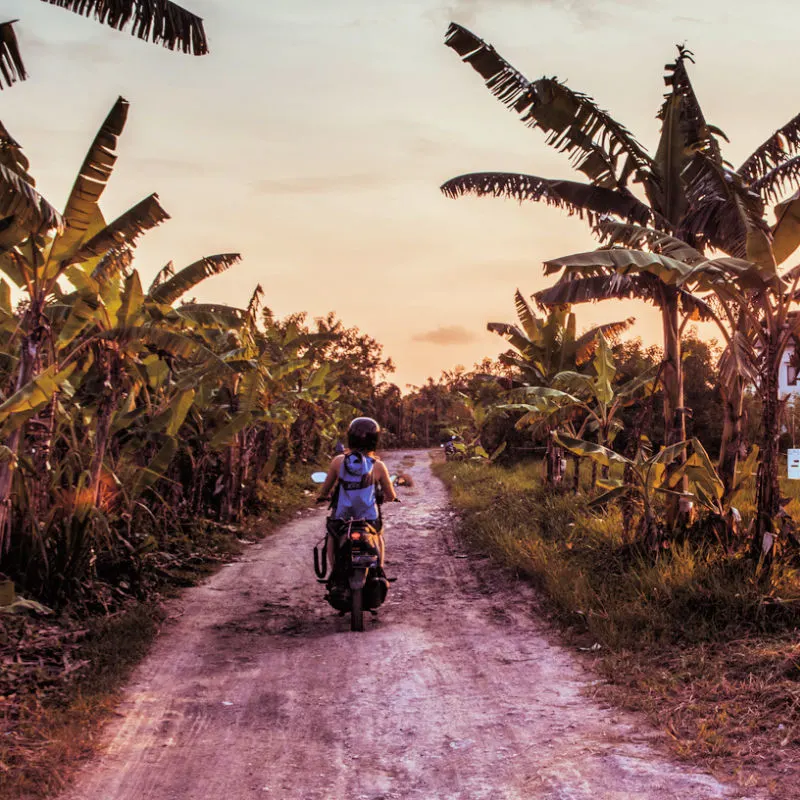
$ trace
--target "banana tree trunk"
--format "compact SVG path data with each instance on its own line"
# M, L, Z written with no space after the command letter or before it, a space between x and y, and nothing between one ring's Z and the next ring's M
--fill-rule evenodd
M13 432L5 443L13 457L0 462L0 558L9 551L11 543L11 492L16 465L15 460L18 455L25 428L24 424ZM38 324L41 313L41 302L33 302L29 308L20 326L25 330L33 331L23 336L20 348L20 366L15 385L15 391L18 391L32 380L40 360L40 350L44 331Z
M32 483L32 506L37 517L41 517L51 502L51 489L49 475L52 468L50 460L52 449L56 417L56 397L53 397L42 412L29 421L28 433L33 452L32 460L36 474L36 479Z
M739 458L742 452L744 439L743 409L744 397L744 380L740 377L736 377L729 387L720 387L723 401L724 419L718 466L718 470L724 485L725 496L729 496L734 487Z
M110 363L111 356L101 351L96 354L97 363L104 368L104 379L103 383L106 390L99 400L96 414L95 437L95 450L90 468L90 488L93 506L97 506L100 501L101 482L103 465L110 437L111 428L118 397L118 392L114 387L120 386L120 375L114 364Z
M564 462L564 453L563 449L554 445L552 439L548 439L546 458L546 476L548 485L553 486L560 485L562 481L564 472L563 466Z
M233 443L226 448L224 463L225 474L224 478L225 486L224 494L222 500L222 519L226 522L232 522L235 516L236 502L236 493L238 481L238 468L239 464L238 451L238 437L236 437Z
M114 400L110 400L104 403L98 412L95 435L95 450L90 469L90 488L93 505L98 506L100 502L100 497L102 481L102 469L110 437L111 426L114 414L115 404Z
M663 403L665 438L665 447L686 440L686 431L679 309L677 291L671 287L665 286L661 289L662 293L661 311L664 347L664 358L661 371L661 379L663 391ZM679 515L679 498L673 495L669 497L667 509L667 523L670 530L677 523ZM686 455L685 450L677 460L679 465L685 463ZM682 491L686 491L687 483L685 477L682 482Z
M762 415L762 439L759 465L757 475L756 498L756 522L754 536L751 545L751 553L756 560L763 555L765 563L769 565L773 559L775 532L775 520L780 509L779 460L780 415L782 402L779 397L779 374L780 360L776 349L770 344L765 362L766 366L762 375L763 404Z

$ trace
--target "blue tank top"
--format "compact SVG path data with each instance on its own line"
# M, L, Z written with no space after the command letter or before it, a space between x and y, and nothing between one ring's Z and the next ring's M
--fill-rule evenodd
M350 520L354 519L376 521L379 517L376 496L376 481L374 473L375 459L355 451L345 455L339 471L339 480L337 505L333 517L340 520Z

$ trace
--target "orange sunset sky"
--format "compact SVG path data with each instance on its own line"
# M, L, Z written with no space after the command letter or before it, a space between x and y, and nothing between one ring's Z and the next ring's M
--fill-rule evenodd
M797 35L800 7L788 0L736 3L719 0L634 1L460 0L185 0L184 5L205 18L212 53L202 59L172 53L37 1L0 0L3 19L20 18L17 30L30 79L0 94L3 122L25 148L42 193L61 207L93 135L118 93L132 102L117 168L102 203L111 218L154 190L173 219L141 240L136 263L146 281L170 258L180 267L206 254L239 250L245 261L228 273L208 281L197 291L198 300L243 305L258 281L264 286L266 303L279 315L302 309L317 317L331 310L381 341L398 366L393 380L402 386L503 350L501 340L485 331L486 321L513 319L513 289L529 294L545 285L542 260L594 247L583 223L551 208L492 199L446 200L437 189L445 179L469 171L510 170L556 177L574 176L566 159L545 146L542 133L527 129L487 91L478 75L441 42L449 20L459 21L490 42L529 78L555 75L598 100L655 152L664 64L673 59L675 42L686 42L698 61L691 74L708 119L729 134L728 157L736 166L770 133L800 110ZM659 340L654 312L635 303L578 308L580 326L636 314L635 333L649 343Z

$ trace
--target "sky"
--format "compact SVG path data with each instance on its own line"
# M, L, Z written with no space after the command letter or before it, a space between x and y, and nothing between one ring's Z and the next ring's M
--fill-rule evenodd
M204 18L212 54L199 58L170 52L39 1L0 0L0 22L14 18L30 79L0 93L0 118L28 154L39 190L57 207L62 207L91 140L118 94L132 103L117 165L100 205L111 219L155 190L172 219L140 240L135 264L146 282L170 259L179 268L208 253L241 252L243 263L197 287L193 298L245 306L257 282L264 287L266 304L279 316L303 309L313 318L332 310L382 343L398 369L391 378L402 387L502 352L505 343L485 329L488 321L513 321L515 288L528 295L548 285L541 266L544 260L595 247L584 223L550 207L491 198L446 199L437 188L448 178L471 171L517 171L557 178L576 177L566 158L546 147L542 132L528 129L486 89L481 78L442 42L448 23L455 20L488 41L527 77L556 76L594 98L655 152L664 65L675 57L675 43L685 43L696 55L691 77L709 120L728 134L727 158L736 165L799 110L797 35L800 7L789 0L764 0L757 4L712 0L435 0L183 0L183 5ZM652 308L633 302L578 307L579 327L636 315L634 332L648 344L658 342L659 326Z

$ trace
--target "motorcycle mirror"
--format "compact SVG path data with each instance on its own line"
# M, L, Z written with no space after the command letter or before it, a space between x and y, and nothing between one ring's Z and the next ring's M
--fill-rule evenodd
M327 472L316 472L311 475L311 480L316 484L323 484L327 476Z

